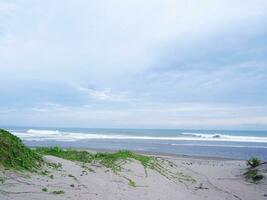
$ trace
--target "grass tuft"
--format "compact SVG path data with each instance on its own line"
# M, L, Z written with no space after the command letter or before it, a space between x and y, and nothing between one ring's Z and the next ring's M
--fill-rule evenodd
M128 184L130 187L134 187L135 188L136 187L136 183L132 180L128 178Z
M59 191L53 191L52 194L59 195L59 194L63 194L66 193L62 190L57 190Z
M256 157L253 157L248 160L247 161L247 165L251 167L252 168L254 168L260 165L261 164L261 160L260 159Z
M259 171L257 169L253 169L248 171L244 174L246 176L244 177L248 180L251 180L256 183L257 182L263 179L265 177L261 174L259 174Z

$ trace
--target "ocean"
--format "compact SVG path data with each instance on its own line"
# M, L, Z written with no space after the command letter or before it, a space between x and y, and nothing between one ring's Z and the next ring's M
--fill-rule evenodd
M267 131L241 131L219 130L202 130L174 129L169 130L157 129L104 129L70 128L33 128L29 127L19 128L10 127L6 129L23 140L25 144L32 147L41 146L55 146L79 148L103 149L116 150L125 149L137 151L142 151L160 153L168 153L180 155L197 156L217 157L239 159L247 159L252 156L256 156L263 160L267 160Z

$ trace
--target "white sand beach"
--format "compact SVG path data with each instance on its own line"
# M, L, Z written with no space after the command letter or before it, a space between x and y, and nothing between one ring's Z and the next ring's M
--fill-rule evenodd
M262 200L267 199L267 183L266 178L257 184L248 182L244 179L243 174L247 168L245 161L208 158L198 158L188 157L166 156L158 156L171 167L167 168L174 173L179 172L181 179L172 179L172 177L167 177L155 171L147 169L147 174L142 166L135 161L126 164L121 172L117 174L106 168L96 163L84 164L70 161L51 156L46 156L45 159L50 162L61 163L62 167L57 169L53 168L47 168L47 175L25 173L21 173L9 171L1 171L2 183L0 183L0 200L58 200L62 199L81 200L134 200L138 199L147 200L175 200L179 199L192 200ZM266 173L266 165L262 165L263 173Z

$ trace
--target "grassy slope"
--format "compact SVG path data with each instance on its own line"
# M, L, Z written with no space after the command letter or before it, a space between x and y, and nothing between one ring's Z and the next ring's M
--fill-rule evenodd
M126 162L132 159L140 162L144 167L144 168L151 167L152 169L152 166L154 159L153 157L137 154L126 150L120 151L113 153L96 153L94 154L87 151L79 151L72 149L62 149L58 147L53 147L47 148L43 147L41 148L37 148L35 151L40 154L47 155L51 155L65 159L69 160L82 162L86 163L90 163L94 161L96 161L100 163L104 166L113 170L114 171L119 171L121 170L121 166Z
M45 163L43 160L42 155L50 155L62 158L67 160L76 161L87 163L97 162L101 164L105 167L110 169L114 172L118 174L122 169L124 165L132 160L138 161L144 168L146 173L146 169L150 169L156 171L167 178L176 182L195 182L195 180L189 176L180 173L174 169L176 171L171 171L169 167L173 168L172 164L167 163L162 160L156 158L151 156L142 155L125 150L112 153L91 153L87 151L80 151L73 149L62 149L58 147L49 147L51 148L44 147L33 149L33 150L25 146L19 138L13 135L7 131L0 129L0 166L3 166L7 169L26 170L31 171L35 171ZM124 177L129 181L129 185L133 186L136 184L130 178Z
M0 129L0 165L7 169L26 170L33 171L40 167L42 162L42 158L41 156L25 146L18 137L17 137L13 135L7 131Z

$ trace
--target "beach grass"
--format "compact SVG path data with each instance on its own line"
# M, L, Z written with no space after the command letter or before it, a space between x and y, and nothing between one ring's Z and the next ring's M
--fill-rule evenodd
M86 163L98 162L104 166L105 167L110 169L115 172L120 171L121 171L122 167L127 161L134 160L138 161L145 168L152 167L154 161L154 157L139 154L129 151L125 150L121 150L117 152L113 153L109 153L105 152L105 153L100 152L96 153L91 153L87 151L80 151L73 149L63 149L59 147L42 147L34 149L35 152L42 155L50 155L54 156L68 160L81 162Z
M26 170L30 171L34 171L41 167L43 162L42 156L37 153L24 145L20 139L7 131L2 129L0 129L0 165L2 165L5 169Z
M157 172L163 176L173 181L183 183L196 183L195 179L178 171L175 166L171 163L153 156L145 155L140 154L126 150L121 150L113 153L107 152L103 152L93 153L86 151L81 151L73 149L63 149L59 147L41 147L34 150L37 154L46 155L50 155L54 156L68 160L82 162L84 168L86 163L98 163L107 168L112 170L115 173L119 175L123 168L125 164L134 161L136 161L142 165L145 171L147 177L147 168ZM136 185L134 181L126 177L121 176L128 180L129 186L135 187Z
M25 146L19 138L0 128L0 166L2 166L6 169L23 170L32 171L40 173L41 175L50 177L50 179L54 179L54 177L48 170L41 167L45 165L52 168L59 169L63 166L59 163L49 163L43 159L43 155L49 155L72 161L77 161L82 163L83 168L95 173L96 172L85 164L97 163L111 170L118 175L124 168L126 163L129 163L135 161L143 166L146 176L148 175L147 168L155 171L169 179L178 182L195 182L194 179L179 172L169 161L152 156L140 154L126 150L122 150L115 152L101 152L93 153L86 151L82 151L74 149L65 149L58 147L42 147L31 149ZM128 180L129 186L135 187L136 185L134 181L126 177L121 176Z
M263 179L264 177L257 168L258 166L262 164L262 162L259 158L255 157L251 157L248 161L247 159L247 166L249 166L249 167L248 171L244 173L244 175L246 179L246 180L251 181L255 183L256 183Z
M254 168L260 165L261 164L261 160L260 159L256 157L253 157L248 160L247 161L247 165L251 167L252 168Z
M257 169L251 169L253 170L249 170L244 174L247 180L252 180L252 182L256 182L255 183L263 179L264 177L262 174L261 175Z

